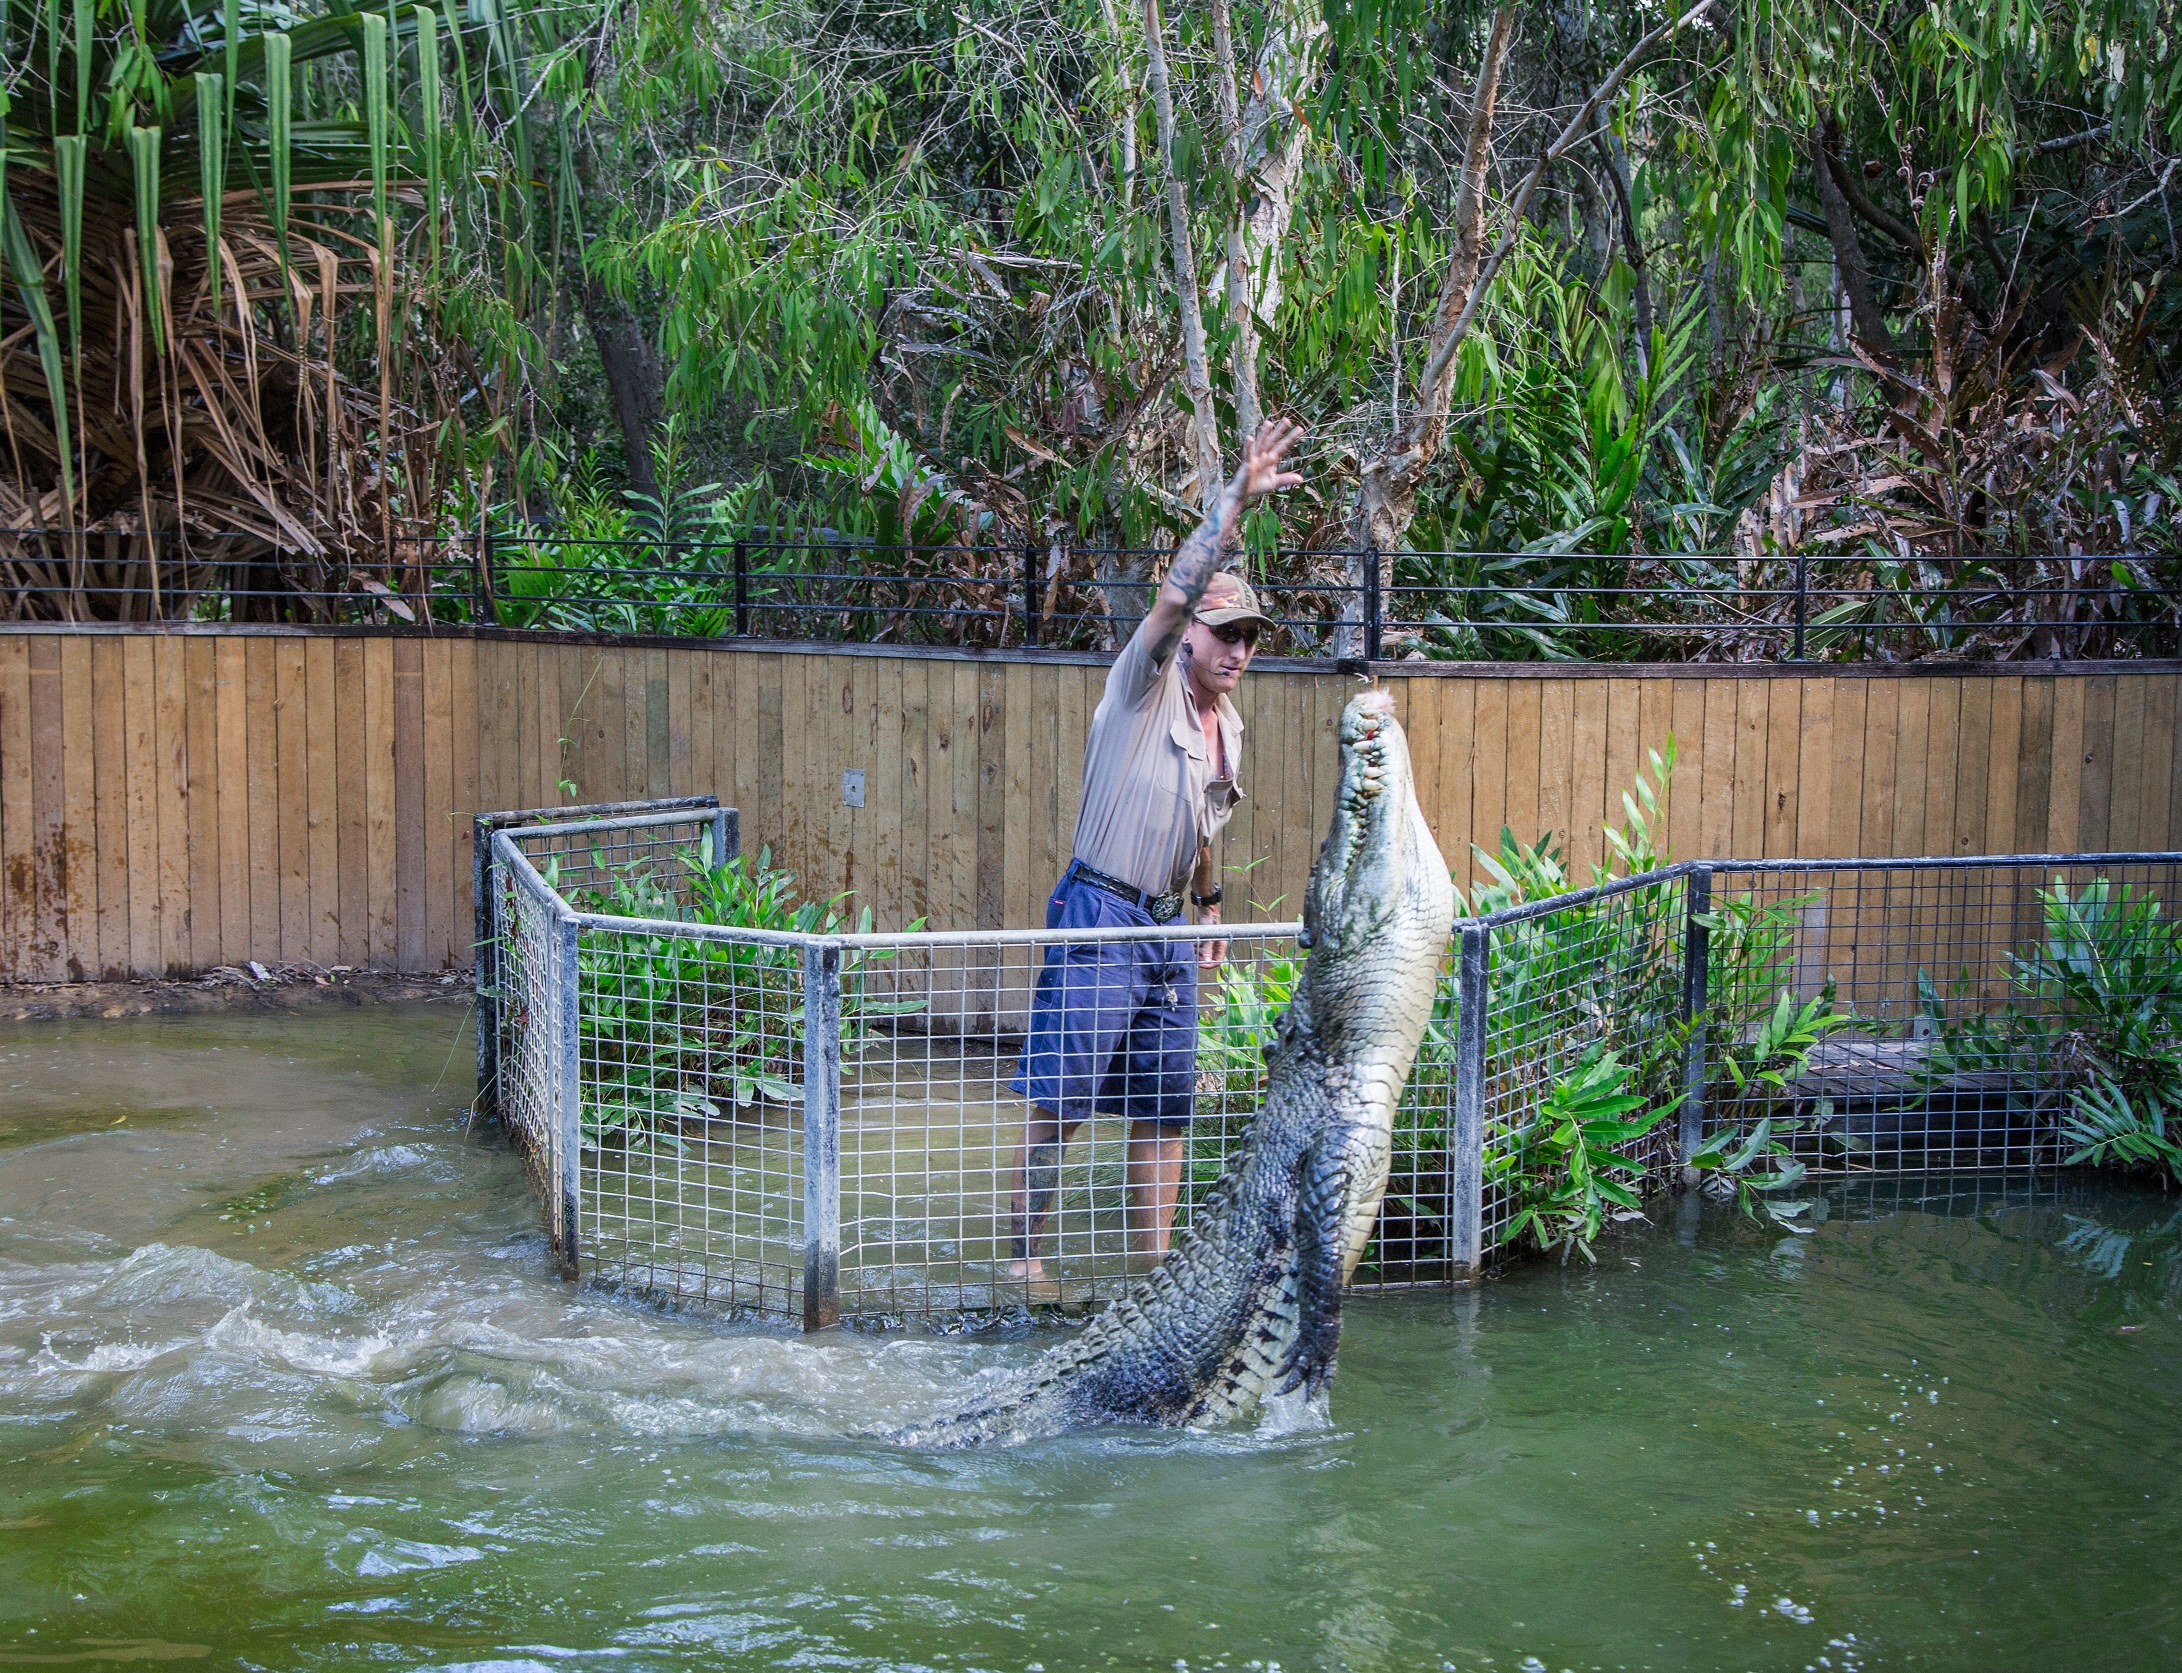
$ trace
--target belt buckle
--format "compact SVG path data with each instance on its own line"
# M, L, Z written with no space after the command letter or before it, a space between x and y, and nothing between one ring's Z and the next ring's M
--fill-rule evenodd
M1179 891L1148 898L1147 909L1155 923L1165 924L1172 922L1180 917L1182 909L1182 896Z

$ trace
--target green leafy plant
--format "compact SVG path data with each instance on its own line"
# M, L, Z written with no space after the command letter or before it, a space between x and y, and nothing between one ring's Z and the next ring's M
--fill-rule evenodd
M1612 1051L1594 1048L1570 1075L1555 1083L1534 1112L1487 1161L1488 1180L1504 1184L1514 1209L1500 1236L1503 1244L1529 1240L1542 1250L1594 1260L1592 1246L1607 1223L1643 1218L1638 1189L1646 1166L1643 1158L1630 1149L1673 1111L1673 1103L1645 1110L1646 1097L1631 1088L1631 1072Z
M806 1024L803 952L799 947L686 935L662 928L587 932L579 953L587 1073L583 1116L586 1145L596 1146L616 1134L629 1145L680 1144L679 1124L800 1098ZM798 900L794 874L772 867L769 850L715 864L707 849L684 851L665 875L643 862L610 869L595 856L606 882L568 892L578 911L779 934L824 935L847 932L840 895L824 902ZM873 968L892 956L853 948L842 954L840 1041L844 1059L870 1046L876 1021L920 1012L925 1001L874 989ZM873 923L867 907L854 922L856 933L869 933Z
M2113 1081L2097 1075L2074 1092L2060 1126L2063 1141L2073 1147L2063 1164L2154 1171L2166 1184L2182 1183L2182 1142L2168 1135L2169 1107L2162 1095L2144 1090L2132 1097Z

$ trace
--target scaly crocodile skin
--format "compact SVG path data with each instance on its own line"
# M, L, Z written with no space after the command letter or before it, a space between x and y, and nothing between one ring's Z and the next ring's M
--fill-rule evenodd
M1343 1290L1374 1229L1388 1174L1394 1112L1428 1019L1454 912L1449 874L1416 803L1406 742L1387 695L1373 690L1351 700L1341 719L1342 781L1332 825L1312 871L1304 913L1307 964L1269 1055L1269 1091L1235 1162L1176 1241L1168 1258L1069 1342L968 1406L896 1434L907 1445L953 1447L1012 1442L1082 1426L1124 1421L1179 1426L1236 1418L1270 1395L1321 1395L1334 1371Z

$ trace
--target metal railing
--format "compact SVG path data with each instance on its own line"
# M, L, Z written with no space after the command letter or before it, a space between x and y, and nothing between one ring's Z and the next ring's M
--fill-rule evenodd
M572 632L931 646L1113 650L1145 610L1168 551L1055 543L880 546L846 539L581 540L524 530L395 542L387 552L309 554L270 549L255 536L0 531L0 619L326 623L420 628L475 625ZM2182 561L2162 555L1923 558L1840 554L1595 556L1590 554L1282 549L1249 560L1275 627L1262 648L1279 655L1387 658L1797 661L1851 657L2069 658L2182 654Z
M1113 1297L1149 1259L1158 1177L1131 1117L1189 1116L1172 1223L1181 1228L1236 1152L1264 1090L1264 1047L1302 965L1293 923L1103 930L841 933L808 915L794 931L698 922L674 902L672 877L734 853L734 811L684 803L489 819L480 932L492 1054L482 1093L527 1153L563 1270L660 1299L824 1326L849 1319L992 1318L1042 1303L1080 1310ZM2063 1160L2059 1116L2096 1043L2095 998L2070 987L2068 924L2113 927L2132 900L2166 910L2182 880L2182 853L1685 863L1457 921L1424 1043L1400 1108L1385 1207L1357 1283L1383 1287L1475 1277L1509 1252L1542 1110L1554 1089L1610 1051L1660 1122L1608 1167L1638 1191L1673 1182L1711 1136L1766 1124L1794 1158L1821 1175L2045 1170ZM1154 963L1186 1025L1177 1082L1102 1088L1098 1112L1049 1152L1022 1077L1038 982L1068 980L1069 948L1122 943ZM1763 1060L1768 1019L1817 999L1835 1017L1819 1046L1784 1066ZM2156 994L2146 965L2108 958L2120 1006L2182 1006L2182 969ZM1226 941L1225 962L1200 969L1198 947ZM644 917L600 908L648 901ZM1011 1266L1030 1251L1042 1276Z

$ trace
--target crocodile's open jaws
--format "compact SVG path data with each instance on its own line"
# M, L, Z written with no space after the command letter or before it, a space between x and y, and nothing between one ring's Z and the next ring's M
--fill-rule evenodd
M1070 1341L971 1403L893 1436L908 1445L955 1447L1023 1440L1081 1426L1131 1422L1178 1426L1231 1420L1274 1396L1319 1396L1333 1374L1344 1287L1370 1240L1389 1172L1394 1111L1425 1030L1454 912L1449 874L1416 803L1406 742L1387 695L1373 690L1351 700L1341 718L1342 784L1331 827L1312 871L1305 907L1306 966L1269 1054L1269 1090L1234 1163L1178 1237L1168 1258Z

